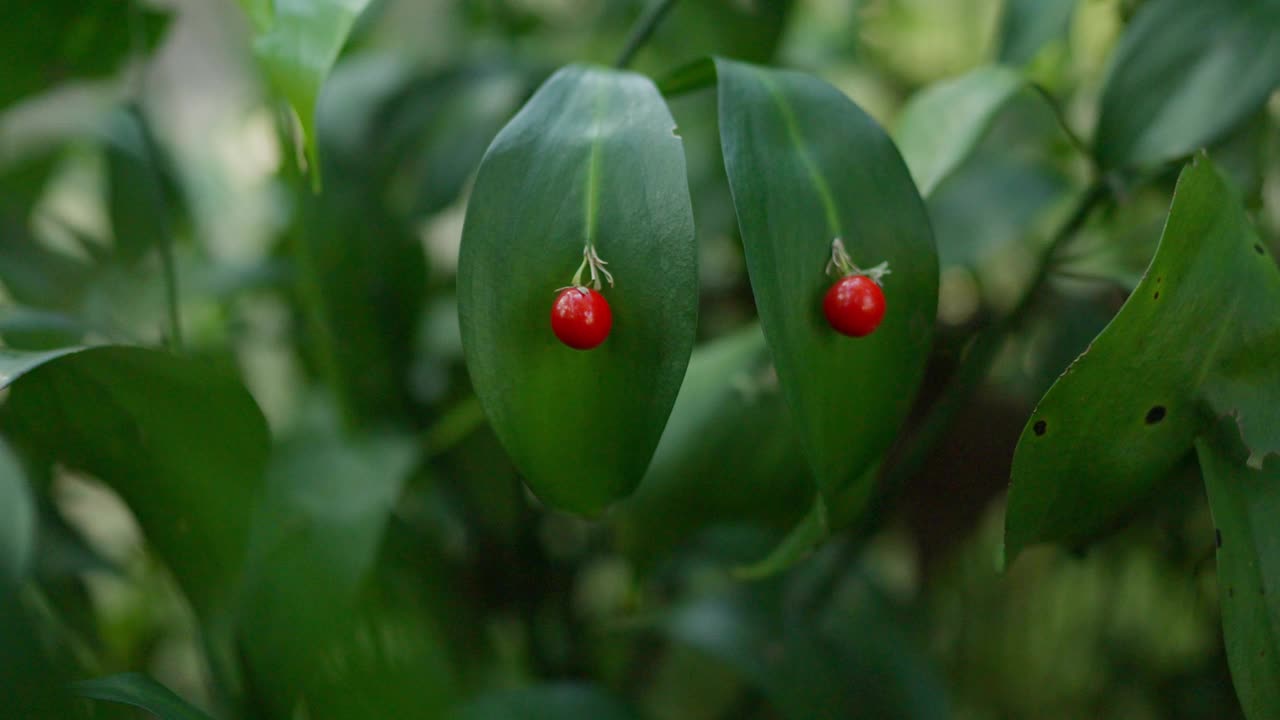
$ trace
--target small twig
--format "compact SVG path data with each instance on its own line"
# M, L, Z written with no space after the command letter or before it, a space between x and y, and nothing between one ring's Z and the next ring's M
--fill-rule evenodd
M1102 179L1088 189L1043 252L1037 271L1018 304L1004 319L974 337L964 352L957 368L952 375L948 387L933 404L900 455L900 459L882 477L873 506L881 506L897 495L908 480L920 470L934 447L950 428L954 420L986 378L994 361L1010 336L1021 327L1034 307L1062 249L1079 231L1092 213L1109 194L1109 185Z
M174 238L170 221L170 206L165 195L164 179L160 163L161 156L142 107L146 77L145 42L142 9L137 0L131 0L129 16L130 50L133 63L131 82L131 99L126 110L137 124L142 146L143 159L155 182L148 188L157 214L156 221L161 225L157 249L161 261L169 327L169 346L180 353L184 346L180 316L176 266L173 251Z
M1074 148L1086 158L1092 158L1092 152L1088 146L1074 131L1067 121L1065 113L1058 101L1047 88L1038 83L1031 83L1031 87L1044 99L1054 115L1058 124Z
M635 55L648 40L669 11L674 7L676 0L658 0L641 15L633 27L624 46L615 63L616 68L623 69L629 66Z

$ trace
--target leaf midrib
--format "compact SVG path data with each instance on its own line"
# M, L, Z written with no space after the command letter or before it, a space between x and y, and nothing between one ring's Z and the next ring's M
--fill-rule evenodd
M800 131L799 125L793 110L772 79L765 73L757 70L755 74L771 97L784 121L788 136L818 195L823 207L831 239L842 237L842 222L827 180L812 155L807 144Z

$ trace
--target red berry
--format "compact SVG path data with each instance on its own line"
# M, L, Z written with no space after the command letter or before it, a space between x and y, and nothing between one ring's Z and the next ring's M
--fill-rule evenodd
M570 287L561 291L554 302L551 314L551 324L554 333L564 344L574 349L585 350L598 346L607 338L612 326L612 314L608 303L602 294L595 290L581 287Z
M837 332L854 337L863 337L873 332L882 321L885 311L885 300L883 292L879 284L866 275L852 275L841 279L828 290L824 298L823 307L828 322Z

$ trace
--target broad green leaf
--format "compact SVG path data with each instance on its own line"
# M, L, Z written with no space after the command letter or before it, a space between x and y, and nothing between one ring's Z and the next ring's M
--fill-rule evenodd
M554 74L497 137L482 162L467 211L458 274L459 317L467 363L478 396L495 431L532 490L547 503L580 513L594 513L633 490L645 472L674 402L692 349L697 313L697 275L693 225L682 145L669 112L651 81L637 74L573 66ZM588 244L594 245L617 283L602 290L614 313L613 331L601 347L577 352L560 344L548 326L556 290L569 284Z
M612 518L622 548L630 556L652 561L701 529L717 523L746 523L782 529L802 516L814 492L797 440L787 421L786 411L762 332L755 324L695 349L670 418L649 469L635 494L617 506Z
M931 341L937 298L938 262L924 205L897 150L882 129L836 89L813 76L716 60L722 148L758 312L777 370L780 384L820 491L832 495L853 481L889 447L911 405L922 376ZM860 340L841 336L828 326L821 308L823 294L834 280L825 273L835 239L840 237L855 262L866 268L886 261L892 273L883 280L888 310L876 333Z
M1063 36L1068 32L1073 14L1077 5L1077 0L1006 0L999 31L998 58L1000 62L1020 65L1031 61L1045 45Z
M1210 3L1199 0L1149 0L1140 7L1113 54L1101 101L1101 111L1094 142L1096 158L1106 168L1154 166L1189 154L1219 139L1262 106L1280 82L1280 4L1270 0L1222 0Z
M912 98L899 117L896 139L921 194L928 197L940 183L959 167L978 145L1000 111L1026 84L1024 78L1015 70L998 66L980 68L958 78L929 87Z
M1113 320L1045 395L1025 427L1014 457L1006 525L1006 558L1010 560L1029 544L1048 540L1077 546L1109 527L1156 487L1188 453L1210 416L1234 416L1250 451L1258 456L1279 451L1280 351L1280 273L1258 239L1236 195L1209 160L1203 156L1183 171L1157 252L1140 284Z
M240 0L256 29L254 50L272 82L288 101L297 115L304 135L303 139L313 179L319 177L319 161L315 136L315 111L322 84L337 58L357 18L370 0L274 0L269 13L266 0Z
M262 693L275 699L277 710L286 711L295 701L293 694L327 681L317 663L323 650L346 632L359 595L370 574L388 519L416 455L414 443L407 438L390 435L347 438L330 421L309 427L276 446L269 466L265 496L254 523L237 617L241 646L265 683Z
M1248 454L1239 441L1238 429L1225 420L1195 443L1218 536L1218 583L1228 661L1237 693L1247 717L1256 720L1280 716L1280 521L1280 456L1270 455L1260 469L1247 466Z
M189 704L169 689L147 676L136 673L126 673L76 683L71 687L74 693L85 698L133 706L145 710L159 720L212 720L209 716Z
M454 720L563 720L569 718L590 718L594 720L634 720L638 715L606 692L591 686L567 684L533 686L532 687L484 694L462 706L450 716Z
M12 3L6 10L5 22L0 27L0 47L4 48L4 72L0 74L0 110L25 97L50 88L53 83L68 80L101 78L116 71L132 51L147 52L154 46L167 24L168 16L143 4L121 0L47 0L37 3Z
M136 516L151 546L173 571L197 611L203 615L225 608L233 587L240 577L251 515L261 486L270 435L258 406L235 377L208 363L135 347L103 346L31 354L5 353L0 356L0 386L10 386L10 397L3 411L4 426L10 439L30 452L31 456L92 474L118 493Z
M35 535L35 508L25 474L19 460L4 440L0 438L0 598L7 594L21 582L31 564Z

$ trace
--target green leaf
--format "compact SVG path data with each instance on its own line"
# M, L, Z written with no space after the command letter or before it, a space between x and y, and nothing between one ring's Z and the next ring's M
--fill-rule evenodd
M209 716L189 704L170 690L149 677L136 673L125 673L76 683L71 686L74 693L86 698L133 706L149 712L159 720L212 720Z
M707 595L679 605L656 618L656 628L680 644L693 648L734 670L766 696L779 717L791 720L845 717L922 720L948 717L944 689L935 674L878 591L855 575L853 590L835 613L824 613L819 609L789 607L784 590L802 583L785 584L778 581L735 586L730 592ZM844 574L842 569L825 567L824 571Z
M717 523L753 524L782 529L798 521L812 501L813 490L795 434L787 421L786 410L760 326L755 324L695 349L680 392L649 469L635 494L619 504L611 517L623 550L631 557L652 560L691 537L697 531Z
M324 650L350 629L357 599L370 574L392 510L416 456L415 445L409 438L393 435L372 435L348 439L331 420L306 428L276 446L268 471L266 492L259 512L255 518L237 616L239 640L263 687L262 693L274 698L277 710L284 712L294 705L294 693L332 681L319 666Z
M989 66L974 70L958 78L930 86L912 98L899 117L896 139L921 194L928 198L938 185L959 167L978 145L1001 110L1025 85L1025 80L1017 71L1001 66Z
M638 716L627 707L602 690L587 685L555 684L489 693L472 700L451 715L452 720L563 720L567 718L590 718L594 720L632 720Z
M1277 412L1280 395L1280 273L1254 232L1237 196L1208 159L1202 157L1183 171L1157 252L1140 284L1113 320L1045 395L1025 427L1014 457L1006 526L1006 558L1012 560L1023 547L1044 540L1080 545L1107 528L1152 491L1190 451L1194 438L1205 430L1208 417L1230 415L1238 422L1249 450L1256 455L1280 452Z
M1280 716L1280 522L1280 457L1270 455L1260 469L1247 466L1248 453L1241 444L1237 428L1229 421L1223 421L1211 432L1197 439L1196 447L1218 536L1217 556L1219 593L1228 660L1235 687L1247 717L1258 720Z
M999 62L1020 65L1030 62L1045 45L1067 34L1078 0L1007 0L1000 23L998 47Z
M254 51L273 83L296 112L303 132L303 140L313 178L317 188L320 168L315 133L315 113L321 86L336 60L355 22L370 0L274 0L269 13L267 0L240 0L256 29Z
M0 74L0 109L63 80L101 78L114 72L135 48L135 32L138 52L148 52L156 43L168 23L168 15L139 4L122 0L49 0L38 3L17 3L6 9L5 23L0 28L0 47L5 47L4 72Z
M1098 161L1106 168L1152 166L1190 154L1224 136L1262 106L1280 81L1280 5L1272 0L1225 0L1209 3L1198 0L1150 0L1141 6L1114 51L1102 95L1100 116L1094 144Z
M26 477L20 462L7 443L0 439L0 596L4 596L21 582L31 564L35 537L35 508Z
M557 71L497 137L482 162L467 211L458 274L459 317L467 363L477 393L495 431L532 490L547 503L576 512L593 513L635 489L649 463L673 405L693 346L697 309L697 274L693 224L682 145L669 112L651 81L637 74L574 66ZM617 285L603 288L615 319L611 334L601 347L583 352L561 346L548 325L556 289L569 284L589 242L608 263Z
M10 385L10 398L2 413L7 434L33 456L94 475L116 491L134 513L152 547L173 571L199 614L204 615L226 607L243 561L251 513L261 487L269 440L266 423L258 407L236 378L204 362L135 347L106 346L66 349L36 354L5 352L0 355L0 386Z
M924 205L896 148L881 128L835 88L812 76L717 60L721 143L758 311L777 369L779 381L821 493L836 493L857 478L888 448L911 406L929 353L937 301L938 262ZM887 261L892 272L884 281L888 309L882 324L871 336L853 340L830 329L821 310L822 296L834 280L824 272L835 238L842 238L854 261L865 268Z

